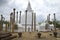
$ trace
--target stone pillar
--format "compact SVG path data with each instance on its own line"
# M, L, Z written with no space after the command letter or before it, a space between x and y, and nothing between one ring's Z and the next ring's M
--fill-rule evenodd
M33 12L32 15L32 27L31 31L33 32Z
M19 19L19 23L21 23L21 12L23 11L20 11Z
M7 32L8 26L7 22L5 25L6 25L5 28L5 32Z
M0 31L2 31L3 27L3 15L1 15L0 27Z
M28 32L30 32L30 28L28 26Z
M50 19L50 13L47 17L47 23L49 23Z
M27 29L27 10L24 12L26 13L25 18L25 33Z
M14 32L14 19L13 21L14 17L12 12L10 15L10 20L11 32Z
M15 24L15 11L16 9L14 7L13 12L14 16L13 14L14 18L14 20L13 18Z
M0 23L0 32L2 28L1 27L1 20Z
M56 21L55 12L54 14L54 26L56 32Z
M34 31L36 31L36 13L34 13Z
M10 32L12 29L12 14L14 13L11 13L10 16Z
M10 15L10 25L9 23L10 33L11 31L11 13Z
M12 25L13 25L12 30L12 32L14 32L14 28L15 22L15 11L16 9L14 7L13 12L13 18L12 16L13 20Z
M49 15L49 22L50 20L50 13Z
M17 12L16 19L16 23L18 23L18 10Z

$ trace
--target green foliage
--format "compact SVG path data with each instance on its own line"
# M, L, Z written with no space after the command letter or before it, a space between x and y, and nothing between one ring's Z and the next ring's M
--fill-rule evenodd
M56 27L59 28L60 28L60 24L56 24Z
M48 21L49 25L50 24L54 23L52 21Z
M42 22L37 23L40 25L41 23Z
M18 29L18 25L16 23L14 26L14 29Z
M8 24L8 28L9 26L9 22L7 21L3 21L4 24Z
M52 24L54 25L56 22L56 28L60 28L60 21L50 21L47 23Z
M53 21L53 24L57 23L56 24L56 28L60 28L60 26L59 21Z
M57 22L56 23L56 27L59 28L60 28L60 24Z

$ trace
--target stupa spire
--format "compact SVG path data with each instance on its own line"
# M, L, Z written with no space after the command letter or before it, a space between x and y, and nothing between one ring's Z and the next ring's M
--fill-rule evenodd
M28 11L32 11L31 5L29 0L28 2L28 5L26 10Z

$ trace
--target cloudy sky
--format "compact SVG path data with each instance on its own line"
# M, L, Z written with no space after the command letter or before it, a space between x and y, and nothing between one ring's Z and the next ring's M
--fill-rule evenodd
M32 9L32 11L33 9L35 13L36 11L37 17L38 22L39 21L43 20L42 21L46 20L47 15L50 14L51 14L51 21L53 18L53 13L56 13L56 16L57 20L60 20L60 0L30 0L31 5ZM13 10L13 8L16 8L16 11L23 11L24 12L26 10L27 6L29 0L0 0L0 16L1 14L6 18L4 19L9 20L10 14Z

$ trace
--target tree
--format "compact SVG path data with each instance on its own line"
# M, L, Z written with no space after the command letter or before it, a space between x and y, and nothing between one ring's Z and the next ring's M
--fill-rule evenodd
M40 25L41 23L42 22L37 23Z
M60 28L60 23L57 19L56 24L56 28ZM56 21L53 21L53 25L55 22Z
M5 27L5 31L6 33L9 27L9 22L8 21L4 21L2 22L6 25Z
M60 28L60 21L56 20L57 21L52 20L54 21L50 21L47 23L55 25L53 24L56 23L56 28Z
M52 21L48 21L49 24L53 24L53 22Z
M18 29L18 25L16 23L14 26L14 29Z

